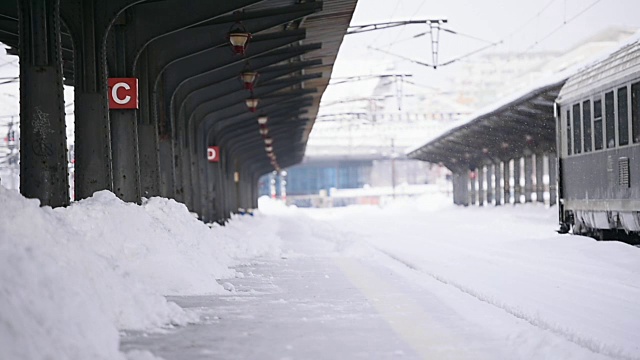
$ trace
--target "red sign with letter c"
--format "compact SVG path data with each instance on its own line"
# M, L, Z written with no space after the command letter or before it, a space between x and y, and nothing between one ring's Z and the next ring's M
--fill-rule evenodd
M138 78L108 78L109 109L138 109Z

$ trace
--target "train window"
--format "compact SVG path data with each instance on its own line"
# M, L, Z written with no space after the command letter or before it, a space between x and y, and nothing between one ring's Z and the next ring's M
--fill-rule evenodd
M566 122L567 126L566 130L567 136L567 155L571 155L572 153L571 131L571 119L570 112L571 111L567 110L566 115Z
M640 142L640 82L632 85L631 90L632 100L631 98L632 104L632 132L633 142L636 143Z
M584 153L592 151L592 134L591 109L589 100L583 102L582 106L583 114L583 133L584 137L583 141L584 147Z
M582 141L581 132L581 124L580 107L580 103L573 105L573 111L572 115L573 123L573 145L574 153L577 154L581 153L582 149L581 139Z
M601 150L603 147L603 136L602 113L602 107L601 100L595 100L593 104L594 106L594 150Z
M618 127L619 137L618 141L619 145L627 145L629 142L628 110L628 94L627 87L623 87L618 89Z
M615 147L615 119L614 100L613 91L605 94L605 108L606 134L607 148L611 148Z

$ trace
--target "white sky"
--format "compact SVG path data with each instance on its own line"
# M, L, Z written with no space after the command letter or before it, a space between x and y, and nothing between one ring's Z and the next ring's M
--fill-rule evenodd
M418 20L443 17L448 19L448 29L492 42L504 41L504 43L481 53L552 50L559 51L566 49L608 27L617 26L640 27L640 1L632 0L451 0L444 1L423 0L359 0L351 25L357 25L411 19ZM369 45L375 47L428 63L432 62L429 35L413 39L414 35L428 31L427 25L412 25L346 36L332 75L338 77L380 73L391 64L396 64L396 69L404 73L413 73L417 81L428 86L446 86L445 79L456 71L456 65L445 66L435 70L408 62L375 50L368 49ZM440 39L440 49L439 64L485 46L483 42L442 32ZM335 85L326 90L325 101L345 96L344 85ZM470 57L465 61L472 61L478 57Z

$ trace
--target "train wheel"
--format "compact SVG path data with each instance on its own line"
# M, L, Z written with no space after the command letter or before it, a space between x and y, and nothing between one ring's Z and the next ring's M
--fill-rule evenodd
M569 233L570 229L570 227L569 225L565 223L561 223L560 226L560 228L556 231L560 234L565 234Z

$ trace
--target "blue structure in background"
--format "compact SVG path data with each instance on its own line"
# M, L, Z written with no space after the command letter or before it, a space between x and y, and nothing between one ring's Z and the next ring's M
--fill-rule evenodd
M371 172L373 164L372 160L325 160L304 163L287 169L287 195L316 195L322 190L328 191L332 188L345 189L362 188L365 184L369 184L371 180ZM269 195L269 184L274 175L269 174L264 176L260 180L260 195Z

